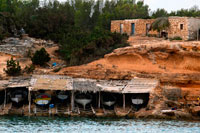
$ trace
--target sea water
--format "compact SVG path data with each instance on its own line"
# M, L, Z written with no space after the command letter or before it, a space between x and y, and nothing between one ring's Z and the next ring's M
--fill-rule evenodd
M94 118L88 118L76 117L72 118L56 117L0 117L0 132L17 132L21 133L25 132L30 133L39 133L37 132L46 133L57 133L55 132L62 133L92 133L96 132L107 133L143 133L158 133L162 132L167 133L200 133L200 122L196 121L188 121L166 120L162 120L140 119L128 119Z

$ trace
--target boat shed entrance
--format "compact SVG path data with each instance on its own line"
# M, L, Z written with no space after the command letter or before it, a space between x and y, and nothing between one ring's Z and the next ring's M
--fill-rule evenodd
M150 94L153 90L154 89L159 86L159 81L155 79L145 79L139 78L135 78L128 82L128 83L124 88L122 92L125 98L126 95L125 101L124 99L124 104L123 105L125 109L126 104L125 102L128 101L128 104L132 104L136 110L137 110L143 107L146 107L148 103Z
M60 104L61 103L57 102L58 93L62 90L62 94L65 95L70 94L69 96L64 103L65 105L66 106L62 107L62 113L69 113L70 104L73 106L73 103L70 103L71 100L69 99L72 98L72 92L71 94L72 88L72 78L66 76L54 75L33 75L30 82L29 93L29 113L33 113L30 111L34 110L33 111L35 115L45 114L46 113L48 115L52 114L53 112L57 114L61 111ZM50 106L40 106L39 102L36 101L43 100L47 100L48 98L48 104L46 104ZM32 103L35 103L35 106L32 108ZM42 97L40 96L46 96L46 98ZM56 106L55 107L55 108L52 107Z

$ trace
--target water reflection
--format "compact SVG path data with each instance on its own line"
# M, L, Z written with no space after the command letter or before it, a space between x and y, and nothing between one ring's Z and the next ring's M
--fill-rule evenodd
M29 132L33 133L38 132L64 132L68 132L72 133L77 132L81 133L82 132L87 133L94 132L117 133L128 132L126 133L140 132L144 133L148 132L152 132L152 133L156 132L177 133L177 132L186 133L190 132L195 133L199 133L200 131L200 122L179 121L171 120L173 121L161 120L145 120L123 119L106 119L100 118L102 119L92 118L69 118L49 117L51 118L45 117L1 117L0 120L0 132Z

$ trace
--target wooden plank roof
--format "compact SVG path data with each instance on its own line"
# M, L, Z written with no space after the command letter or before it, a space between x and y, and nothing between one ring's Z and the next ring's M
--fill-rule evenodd
M126 86L122 92L123 93L149 93L155 88L159 85L159 81L156 79L149 79L139 78L135 78L131 80Z
M100 91L100 87L97 86L96 81L96 80L89 79L77 78L78 79L73 79L73 90L78 91L87 92L87 91L91 92L95 92Z
M3 89L7 88L9 81L10 80L0 80L0 90L5 90Z
M10 79L7 87L8 88L23 87L29 87L30 86L29 82L30 84L31 76L23 77L25 76L20 76L18 77L14 77Z
M72 78L66 77L68 76L52 75L34 75L31 80L30 82L31 86L32 90L31 88L32 91L43 90L72 90Z
M109 81L101 81L96 84L100 87L101 87L101 91L106 92L121 93L128 82L127 80L113 80Z

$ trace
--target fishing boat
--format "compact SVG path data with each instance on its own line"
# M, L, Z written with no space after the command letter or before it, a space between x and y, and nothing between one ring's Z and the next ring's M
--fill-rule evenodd
M25 100L26 99L28 94L27 91L23 90L14 90L16 91L11 92L10 97L12 102L17 103L19 103Z
M57 98L62 101L66 100L69 96L68 95L66 92L67 91L59 91L57 94Z
M85 109L86 105L90 103L92 100L92 96L88 94L80 93L76 95L75 96L75 102L77 102L77 103L82 105L85 111Z
M133 105L134 105L134 108L138 111L143 105L145 101L144 100L141 96L137 95L139 96L132 96L131 100Z
M144 101L143 99L136 98L132 98L132 103L135 105L141 105L145 102Z
M116 97L115 97L111 94L107 94L102 96L104 97L102 99L101 97L103 105L105 105L109 107L113 106L116 102Z
M51 96L48 94L42 93L44 94L40 94L36 97L35 102L36 104L40 106L44 106L49 104L51 100Z

